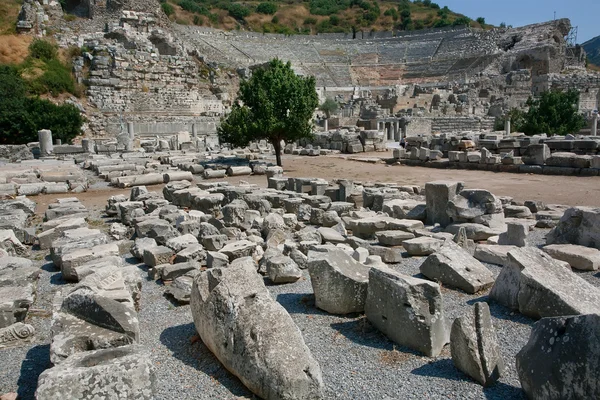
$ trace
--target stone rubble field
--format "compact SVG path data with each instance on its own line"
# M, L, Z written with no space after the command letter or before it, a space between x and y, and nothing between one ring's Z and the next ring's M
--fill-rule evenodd
M0 399L99 399L264 398L268 399L517 398L571 399L599 397L600 344L600 209L547 204L534 200L520 202L457 182L433 181L423 187L284 177L281 167L265 167L268 190L251 184L231 185L225 181L173 179L160 191L152 191L136 182L129 195L111 195L102 214L88 208L75 197L56 199L41 217L35 214L36 203L23 195L0 202Z

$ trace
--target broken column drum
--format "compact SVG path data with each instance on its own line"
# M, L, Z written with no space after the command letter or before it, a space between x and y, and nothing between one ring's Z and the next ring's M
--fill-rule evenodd
M44 129L39 131L38 132L38 138L39 142L40 154L42 157L50 155L53 153L53 144L52 133L50 130Z

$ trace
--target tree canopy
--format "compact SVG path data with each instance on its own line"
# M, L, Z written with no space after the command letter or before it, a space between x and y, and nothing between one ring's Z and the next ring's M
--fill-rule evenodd
M578 112L578 104L579 92L575 90L561 91L554 90L543 92L539 98L528 98L527 105L529 108L527 112L516 110L512 110L509 114L514 130L523 132L529 135L533 135L543 133L561 135L576 133L585 126L585 118Z
M331 98L328 97L319 107L319 110L324 112L325 113L327 118L330 118L331 114L336 113L339 107L337 102Z
M278 59L273 59L267 64L254 70L251 78L241 82L238 96L229 115L221 121L218 132L221 143L228 143L234 146L246 146L249 142L257 140L268 140L274 147L276 153L277 165L281 166L281 141L289 142L312 136L312 116L318 105L318 98L315 88L315 78L298 76L292 69L290 63L284 63Z

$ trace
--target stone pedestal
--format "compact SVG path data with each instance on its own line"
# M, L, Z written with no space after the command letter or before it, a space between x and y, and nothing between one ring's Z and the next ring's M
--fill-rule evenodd
M510 136L511 132L511 123L510 119L507 118L505 121L505 132L506 136Z
M598 112L594 112L592 115L592 120L591 135L593 136L597 136L597 128L599 116Z
M89 139L82 139L82 147L85 153L95 153L95 144L93 140Z
M43 157L51 155L53 152L53 147L52 132L45 129L38 131L38 136L40 152L40 156Z

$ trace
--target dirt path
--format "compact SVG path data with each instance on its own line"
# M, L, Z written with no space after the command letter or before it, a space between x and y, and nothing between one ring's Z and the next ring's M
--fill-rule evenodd
M548 204L582 205L600 207L600 177L575 177L526 174L496 173L492 172L448 169L448 170L419 167L399 166L389 166L381 163L375 164L352 161L339 156L313 157L285 156L283 160L285 175L292 177L316 177L326 179L342 178L365 182L392 182L410 185L423 185L427 182L435 180L459 180L464 182L468 188L480 188L489 190L496 195L511 196L518 200L541 200ZM43 195L31 198L38 203L36 211L41 214L45 212L47 205L59 198L70 197L78 197L90 210L103 210L108 198L113 195L122 194L129 195L130 189L103 188L78 194L50 195ZM236 185L243 181L266 187L268 179L264 176L242 176L228 179L229 182ZM360 154L366 157L390 157L391 153ZM161 191L164 185L149 186L151 191Z

